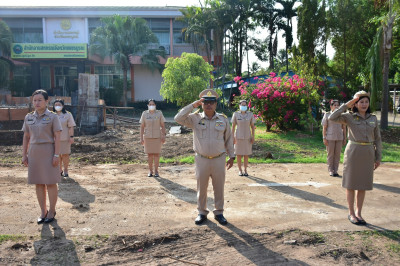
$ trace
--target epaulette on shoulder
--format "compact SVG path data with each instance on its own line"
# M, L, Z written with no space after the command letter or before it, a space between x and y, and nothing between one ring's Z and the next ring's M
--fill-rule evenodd
M228 118L224 113L220 113L218 114L224 117L224 118Z
M196 114L200 112L200 111L199 107L198 109L191 113Z
M33 112L29 112L28 114L32 114L33 115L35 111L31 111Z
M56 112L52 111L50 111L50 113L57 114Z
M68 111L67 111L66 112L70 114L72 113Z

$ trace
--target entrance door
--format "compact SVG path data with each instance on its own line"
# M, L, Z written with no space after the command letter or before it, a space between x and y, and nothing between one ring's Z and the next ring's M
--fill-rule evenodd
M54 68L55 80L55 87L54 94L58 96L71 96L71 92L77 91L78 87L78 81L77 66L55 66Z

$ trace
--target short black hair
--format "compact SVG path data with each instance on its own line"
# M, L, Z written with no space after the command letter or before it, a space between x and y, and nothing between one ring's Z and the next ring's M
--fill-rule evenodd
M56 99L53 104L53 112L56 112L55 107L55 103L59 102L60 103L61 103L63 108L62 109L62 113L66 114L64 113L66 113L65 107L64 100L60 99Z
M35 91L34 91L32 95L32 97L39 94L43 95L44 99L47 100L48 100L48 96L49 97L47 92L45 90L39 89Z
M354 105L352 108L352 111L353 113L358 112L358 108ZM368 99L370 103L370 97L366 96L361 96L356 103L358 103L361 99L365 98L369 98ZM369 104L367 111L366 109L366 113L371 113L370 106Z
M154 102L155 106L156 105L156 101L153 99L149 99L148 101L148 105L150 102Z

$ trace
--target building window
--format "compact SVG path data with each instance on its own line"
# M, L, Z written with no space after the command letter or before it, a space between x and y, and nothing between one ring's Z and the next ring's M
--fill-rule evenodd
M183 31L183 29L187 27L187 25L183 22L175 20L173 22L173 32L174 44L183 44L187 43L185 39L185 35Z
M93 31L98 27L104 26L103 25L103 24L100 20L100 18L88 18L89 37L89 44L90 42L90 38Z
M15 66L13 70L13 78L10 82L10 87L13 96L17 96L24 97L30 96L32 94L31 87L32 89L31 82L31 66Z
M102 88L114 88L114 81L119 79L123 79L123 74L122 70L119 66L111 65L104 65L100 66L95 66L94 73L99 75L99 87ZM128 73L128 80L130 80L130 76Z
M19 43L43 43L43 27L41 18L5 18L3 19L10 28L13 34L14 42Z

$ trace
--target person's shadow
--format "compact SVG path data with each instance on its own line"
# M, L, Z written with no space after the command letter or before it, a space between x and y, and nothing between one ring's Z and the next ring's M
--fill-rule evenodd
M43 224L41 234L41 240L35 241L33 245L36 255L31 259L30 264L33 265L81 265L76 250L75 245L73 241L67 239L65 233L58 224L56 219L52 223L48 224Z
M76 181L72 178L68 177L68 178L62 180L59 184L59 189L58 196L63 200L72 204L73 208L81 212L87 212L90 208L90 203L93 203L95 200L95 196L89 192Z
M382 184L380 184L374 183L373 186L375 188L380 189L385 191L394 193L399 194L400 194L400 188L386 185Z
M165 190L165 191L179 199L191 204L196 204L197 206L197 193L198 192L193 189L186 187L167 179L163 178L161 176L157 177L153 178L158 181L160 184ZM214 199L209 197L207 197L207 206L212 206L214 203Z
M250 176L243 176L245 177L256 182L260 184L276 184L276 186L269 186L270 189L283 193L299 198L309 201L315 202L319 202L335 208L342 209L347 209L347 208L339 204L337 204L331 199L327 197L309 192L305 191L289 186L279 186L279 183L274 182L270 181L264 179L248 175Z
M230 223L224 226L220 226L215 223L208 220L205 224L225 241L226 241L227 245L234 248L243 256L256 265L309 265L301 261L287 258L282 255L271 250L266 247L268 243L264 243L260 241L254 237L250 234L238 228Z

